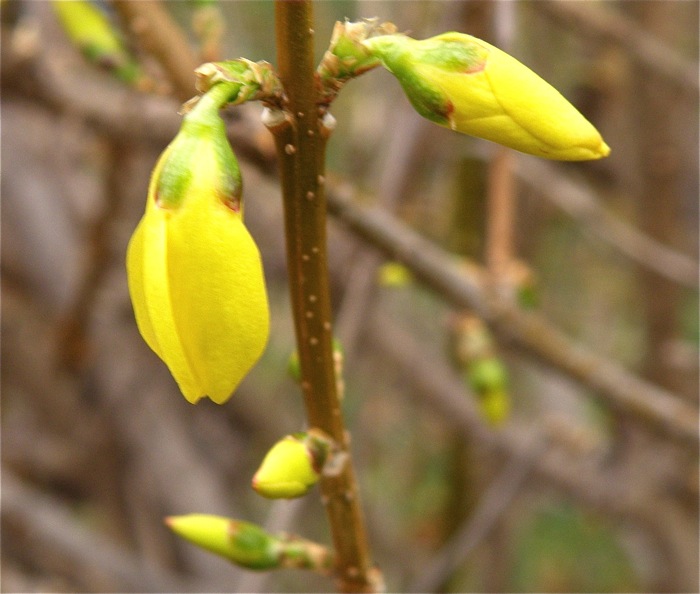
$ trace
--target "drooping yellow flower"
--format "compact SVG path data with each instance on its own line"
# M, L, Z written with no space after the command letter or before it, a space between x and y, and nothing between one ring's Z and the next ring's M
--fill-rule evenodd
M484 41L462 33L449 32L422 41L398 34L368 38L363 43L397 78L415 109L426 118L457 131L493 141L520 151L545 158L570 161L597 159L607 156L610 150L595 127L553 87L513 57Z
M225 402L263 352L269 332L269 316L265 286L259 250L243 223L240 175L236 159L225 136L225 127L218 113L218 105L205 96L185 118L181 130L161 156L152 174L145 213L129 243L127 261L129 288L138 327L147 344L168 366L186 399L193 403L206 396L218 403Z

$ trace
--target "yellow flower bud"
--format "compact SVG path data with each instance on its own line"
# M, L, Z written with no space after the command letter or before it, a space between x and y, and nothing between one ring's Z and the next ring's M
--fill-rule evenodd
M469 363L467 370L467 374L470 385L473 390L478 393L483 393L506 389L508 382L508 372L505 366L500 359L495 356L490 356L476 359Z
M563 160L590 160L607 156L610 150L594 126L554 88L517 60L494 46L466 34L450 32L423 41L397 34L370 38L362 43L397 77L410 101L419 113L430 120L454 130L496 142L523 152L545 158Z
M485 420L491 425L495 427L503 424L508 418L510 414L511 402L508 393L501 390L480 394L478 400L478 407Z
M413 277L411 272L402 264L398 262L386 262L378 269L378 285L385 287L404 287L412 283Z
M252 482L252 486L260 495L270 498L292 498L299 497L307 493L311 487L317 483L328 451L328 446L319 439L304 433L287 436L275 444L266 455Z
M168 517L165 521L169 528L179 536L200 547L223 557L245 568L259 570L279 567L282 550L279 540L256 525L251 523L207 514L187 514L189 515Z
M123 81L134 82L140 74L138 66L128 51L107 17L94 3L84 0L53 0L52 5L64 30L72 42L84 53L87 58L104 66L110 67Z
M496 426L504 422L509 417L511 404L508 389L508 371L500 359L495 356L489 356L476 359L470 362L467 368L467 380L476 395L479 409L482 415L489 424Z
M256 245L243 223L240 176L236 160L226 138L224 124L218 114L218 105L205 95L185 118L181 130L161 156L152 174L145 213L129 243L127 261L129 288L138 327L147 344L166 363L187 400L194 404L205 395L217 403L225 402L264 351L269 331L269 315L261 259Z

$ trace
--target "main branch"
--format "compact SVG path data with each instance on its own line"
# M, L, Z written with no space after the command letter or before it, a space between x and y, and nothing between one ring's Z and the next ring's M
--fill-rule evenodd
M378 590L377 575L371 564L356 482L338 392L333 358L330 292L327 265L326 232L326 205L324 187L325 138L329 132L320 121L317 100L318 92L314 72L312 5L308 0L277 0L276 5L276 30L278 53L278 69L286 94L285 117L283 121L268 124L275 137L280 167L284 206L290 292L302 378L301 385L310 426L323 430L334 439L347 461L338 475L322 477L321 489L329 520L337 561L336 567L339 589L346 592L370 592Z

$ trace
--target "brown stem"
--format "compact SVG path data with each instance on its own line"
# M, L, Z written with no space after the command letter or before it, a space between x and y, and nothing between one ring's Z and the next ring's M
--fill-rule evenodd
M321 489L329 520L337 561L336 569L339 589L345 592L372 592L377 590L377 575L372 566L353 467L337 389L333 357L330 294L327 266L326 231L326 210L324 170L325 138L329 131L319 122L318 93L314 72L312 4L307 0L277 0L276 5L276 28L279 73L287 96L286 121L269 127L274 135L279 159L284 203L288 270L292 306L302 378L301 385L309 424L328 433L348 455L346 464L338 475L322 477Z
M487 266L492 276L491 280L498 284L504 280L504 274L513 257L514 190L512 164L512 155L509 149L501 148L496 153L489 166L487 220L486 255Z

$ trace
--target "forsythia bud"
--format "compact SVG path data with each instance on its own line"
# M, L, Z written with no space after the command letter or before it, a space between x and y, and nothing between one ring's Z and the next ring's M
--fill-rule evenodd
M508 373L503 363L495 356L488 356L474 360L468 364L466 373L467 380L477 397L479 409L486 420L493 425L497 425L506 420L510 412L510 397L508 391Z
M300 433L289 435L276 443L266 455L252 482L252 486L260 495L270 498L292 498L299 497L307 493L311 487L317 483L330 449L329 443L322 436L313 433Z
M186 399L194 404L205 395L218 403L225 402L263 352L269 332L269 315L261 259L256 245L243 223L240 175L236 159L226 138L224 123L217 112L225 96L213 97L225 87L215 87L186 115L180 132L162 154L152 174L145 213L129 243L127 261L129 288L138 327L145 341L168 366Z
M495 391L478 395L478 406L481 413L485 420L492 426L498 426L505 422L509 417L511 408L511 402L508 393L503 391Z
M409 269L402 264L397 262L386 262L378 269L378 285L385 287L404 287L408 285L412 282L413 278L412 274Z
M503 363L495 355L482 358L476 359L469 364L467 368L468 379L471 387L476 393L482 393L503 390L507 387L508 379L508 373Z
M200 514L189 514L189 515L170 517L165 520L168 527L181 537L200 547L223 557L245 568L261 570L279 567L282 551L278 539L271 535L255 524L212 515Z
M397 78L415 109L425 118L454 130L490 140L523 152L550 159L567 160L590 160L607 156L610 150L594 126L554 88L510 55L479 39L462 33L449 32L424 40L416 40L401 34L386 35L368 38L363 43Z
M111 69L123 80L127 82L134 82L141 75L138 66L128 53L126 48L103 12L89 1L83 0L53 0L52 5L64 30L74 44L78 46L88 59Z

